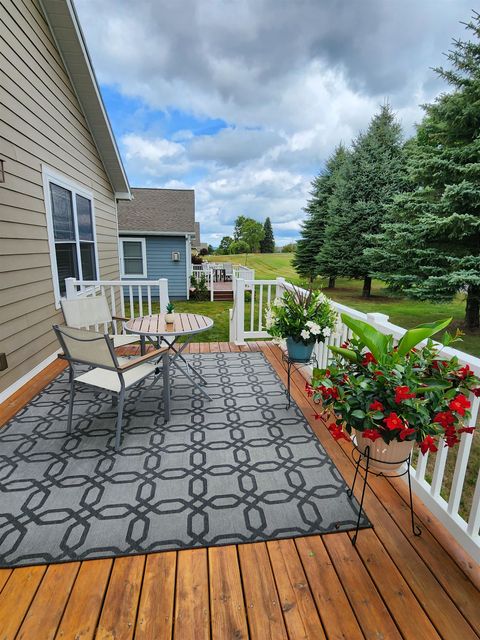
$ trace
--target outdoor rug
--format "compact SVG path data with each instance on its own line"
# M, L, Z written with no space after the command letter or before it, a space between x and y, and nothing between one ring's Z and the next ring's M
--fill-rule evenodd
M261 541L354 529L358 513L358 502L348 498L344 481L294 402L287 411L284 386L262 352L233 353L193 354L187 356L206 378L211 401L204 400L179 373L174 376L172 388L172 419L167 426L162 419L161 386L144 383L127 394L121 452L114 452L115 409L108 394L77 386L73 436L67 437L68 375L65 371L0 431L0 565L4 567L126 555L158 551ZM361 527L371 526L362 517Z

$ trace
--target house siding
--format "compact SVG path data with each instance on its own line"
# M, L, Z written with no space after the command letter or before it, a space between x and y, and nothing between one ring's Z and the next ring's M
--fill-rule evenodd
M9 368L0 374L0 393L58 349L51 324L63 322L61 314L55 307L42 177L42 164L47 166L93 193L100 279L119 279L116 203L111 185L55 43L37 0L0 0L0 48L2 55L0 70L0 151L5 163L6 180L0 187L0 352L6 352Z
M187 242L184 236L143 236L146 243L147 271L147 277L142 279L157 280L161 278L168 278L169 299L178 300L187 298L187 284L186 261ZM176 251L180 252L180 262L173 262L171 258L172 251ZM121 233L119 237L133 237L126 233ZM125 282L128 283L128 278L124 278ZM133 280L141 280L142 278L135 278ZM141 238L142 236L136 235L135 237Z

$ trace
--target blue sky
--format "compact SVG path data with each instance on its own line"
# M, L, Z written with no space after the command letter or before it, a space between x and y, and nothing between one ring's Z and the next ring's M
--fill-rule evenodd
M195 189L197 218L202 226L202 239L216 245L223 235L231 234L234 218L241 213L263 221L267 215L271 218L278 245L297 239L312 180L339 142L349 144L385 100L389 100L408 136L421 117L420 104L431 101L444 87L430 68L442 64L452 39L465 33L460 21L468 20L471 12L469 0L361 0L290 1L266 0L183 0L177 4L168 0L75 0L76 7L131 185Z

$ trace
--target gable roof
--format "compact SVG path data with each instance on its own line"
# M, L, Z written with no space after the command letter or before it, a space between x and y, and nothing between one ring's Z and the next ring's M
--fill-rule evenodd
M130 198L130 188L113 132L104 105L82 31L78 19L72 0L39 0L47 21L84 114L98 151L112 186L116 199Z
M131 188L133 199L129 201L118 202L118 209L119 231L158 233L172 234L177 233L182 234L195 232L195 195L194 190L143 188Z

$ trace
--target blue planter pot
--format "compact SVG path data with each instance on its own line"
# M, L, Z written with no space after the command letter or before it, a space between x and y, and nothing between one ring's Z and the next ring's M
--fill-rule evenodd
M312 343L305 345L302 340L298 341L289 336L286 340L289 359L293 362L307 363L310 361L312 352L313 351L314 343Z

